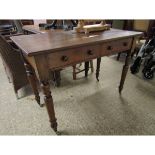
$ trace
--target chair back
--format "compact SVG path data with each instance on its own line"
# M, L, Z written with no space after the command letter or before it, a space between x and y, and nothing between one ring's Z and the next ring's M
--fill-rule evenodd
M21 68L22 65L24 68L24 65L21 59L20 54L20 53L13 48L3 37L4 36L0 35L0 54L3 60L8 67L13 77L15 73L16 74L18 69L17 67Z
M133 30L145 32L147 32L149 27L150 20L134 20L133 26Z
M125 23L125 21L123 20L113 20L112 24L112 28L120 29L124 29Z

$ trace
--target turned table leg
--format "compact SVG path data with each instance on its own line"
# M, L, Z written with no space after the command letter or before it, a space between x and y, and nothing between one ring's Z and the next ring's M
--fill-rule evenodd
M128 51L127 54L125 61L125 65L123 67L121 78L120 84L119 87L119 93L121 93L121 92L123 88L123 87L126 77L128 71L129 65L129 61L131 53L131 51Z
M89 67L89 61L88 61L86 62L85 63L85 77L89 76L88 75Z
M34 93L35 97L36 100L39 105L39 106L43 106L43 104L40 104L40 98L37 86L35 73L34 72L30 65L28 63L24 62L24 64L26 71L28 80Z
M54 108L53 101L51 94L49 82L45 81L43 81L42 80L41 85L44 95L44 99L47 110L50 120L51 126L56 133L57 131L57 121L56 121Z
M99 80L99 76L100 68L101 58L97 58L97 62L96 73L96 78L98 82Z

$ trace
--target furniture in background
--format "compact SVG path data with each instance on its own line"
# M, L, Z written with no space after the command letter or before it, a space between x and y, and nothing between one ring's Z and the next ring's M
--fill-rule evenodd
M154 27L155 25L155 21L153 20L126 20L125 22L124 29L128 29L129 30L143 32L143 35L137 40L136 44L135 49L131 55L132 58L135 53L138 54L138 52L140 48L142 45L143 44L149 41L149 40L153 35L152 27ZM121 52L119 53L118 54L117 59L118 61L122 52Z
M135 31L139 31L143 32L143 36L142 36L137 40L134 52L132 54L133 56L136 52L137 55L140 48L141 48L142 44L147 43L153 36L153 31L152 29L155 25L155 20L133 20L132 23L132 30Z
M16 96L18 99L18 90L28 84L28 82L26 72L23 61L22 60L20 54L20 52L12 47L1 35L0 38L0 53L7 76L9 80L13 85Z
M27 73L32 72L34 69L36 73L41 85L43 91L45 104L46 106L52 128L57 132L57 119L56 121L54 106L49 83L50 76L49 72L50 70L54 71L68 66L72 66L79 63L83 62L87 62L94 59L97 59L96 80L99 76L101 57L106 56L112 55L120 52L128 50L126 57L125 64L123 68L119 88L119 93L121 93L123 88L129 66L129 58L132 52L135 47L135 43L137 38L143 34L140 32L126 31L115 29L111 29L104 32L93 33L89 34L97 37L89 37L89 35L72 33L72 31L67 31L61 32L51 31L43 34L27 35L15 36L11 37L12 41L20 48L22 53L24 62L27 66L26 69ZM89 51L91 51L91 55Z
M128 21L126 20L112 20L111 25L112 25L112 29L113 28L124 30L127 30L128 28L127 23L128 25ZM117 54L117 60L119 60L121 53L125 53L128 51L124 51L122 52Z
M94 70L93 61L91 60L89 61L84 63L84 69L79 68L83 65L81 63L77 65L78 64L74 65L73 66L73 80L76 80L77 78L77 74L82 73L80 72L85 72L85 77L89 76L88 75L88 72L90 68L92 73L94 72Z
M16 28L15 30L15 26L12 20L0 20L0 34L3 35L7 35L15 32Z
M21 23L24 25L33 25L34 23L35 22L31 19L32 20L28 19L28 21L26 18L25 20L21 20Z

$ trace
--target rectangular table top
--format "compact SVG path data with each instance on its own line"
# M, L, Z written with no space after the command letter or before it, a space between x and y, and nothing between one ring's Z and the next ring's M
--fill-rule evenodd
M140 32L132 31L128 31L115 29L110 28L112 29L106 31L100 32L95 32L88 34L81 33L77 33L73 31L69 31L57 30L59 31L51 30L44 32L46 33L33 34L29 35L25 35L15 36L11 37L12 40L24 53L25 54L29 56L33 56L39 54L43 54L47 52L52 52L58 50L62 50L70 48L78 47L82 46L89 45L97 44L109 41L114 41L114 40L138 36L140 36L144 33Z

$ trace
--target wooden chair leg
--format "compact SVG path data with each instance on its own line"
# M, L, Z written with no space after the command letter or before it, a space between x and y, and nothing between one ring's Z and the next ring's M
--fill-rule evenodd
M74 65L73 68L73 80L76 80L76 65Z
M60 70L56 70L58 71L55 71L55 78L56 86L59 87L61 83L61 79Z
M51 71L52 76L52 80L54 84L54 86L55 86L59 87L61 83L61 76L60 71L62 70L57 70L55 71Z
M118 53L117 57L117 61L119 61L119 60L121 53Z
M85 77L89 76L88 75L89 67L89 61L88 61L86 62L85 63Z
M14 89L17 101L19 99L18 92L19 91Z
M91 72L93 73L94 72L93 61L94 60L90 60L90 64Z

